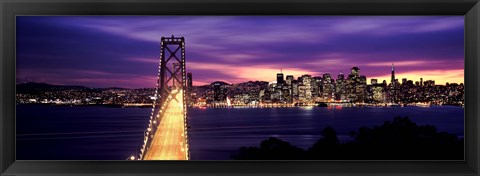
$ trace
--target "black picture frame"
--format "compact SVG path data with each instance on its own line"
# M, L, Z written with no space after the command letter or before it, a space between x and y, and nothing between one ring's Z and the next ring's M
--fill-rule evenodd
M480 5L479 0L202 0L106 0L102 1L86 0L0 0L1 19L0 24L1 41L0 80L0 175L459 175L470 176L479 175L480 163L479 109L480 49ZM15 161L15 18L19 15L465 15L465 126L465 161L35 161Z

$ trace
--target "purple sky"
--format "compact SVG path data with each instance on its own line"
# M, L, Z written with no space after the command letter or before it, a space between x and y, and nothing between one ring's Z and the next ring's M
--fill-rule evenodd
M371 78L385 79L389 82L391 63L395 63L397 79L406 78L416 81L421 77L425 80L434 79L438 85L447 82L463 83L464 55L464 16L458 16L243 16L87 16L83 17L77 16L62 17L58 16L39 17L19 16L17 20L17 83L29 81L71 85L83 85L91 87L124 87L133 88L154 87L157 75L160 41L161 36L184 36L186 41L186 62L187 72L193 72L194 85L202 85L218 80L234 83L252 80L275 81L277 72L282 68L285 75L291 74L297 77L307 73L316 76L329 72L336 78L340 71L347 75L351 67L358 66L362 75L366 75L369 83Z

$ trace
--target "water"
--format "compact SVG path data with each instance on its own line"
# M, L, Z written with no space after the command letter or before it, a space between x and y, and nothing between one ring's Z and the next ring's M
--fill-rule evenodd
M435 126L438 131L444 131L463 137L464 131L464 108L454 106L434 106L429 108L419 107L357 107L329 108L319 107L309 108L305 107L285 108L188 108L188 121L191 126L189 133L190 142L191 160L225 160L241 146L258 146L261 141L272 136L306 149L319 139L321 130L328 126L332 126L337 132L341 140L349 140L349 132L363 126L381 125L384 121L391 120L396 116L407 116L419 125L430 124ZM145 108L117 108L96 106L80 107L25 105L17 105L17 160L123 160L136 153L143 142L143 135L151 109Z

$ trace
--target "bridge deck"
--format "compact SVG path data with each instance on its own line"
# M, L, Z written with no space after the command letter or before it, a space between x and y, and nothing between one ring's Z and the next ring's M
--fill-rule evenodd
M166 107L165 112L163 116L159 125L158 129L154 135L150 148L146 152L144 160L188 160L186 145L186 139L184 135L185 125L183 107L183 100L182 93L177 93L174 100L173 98Z

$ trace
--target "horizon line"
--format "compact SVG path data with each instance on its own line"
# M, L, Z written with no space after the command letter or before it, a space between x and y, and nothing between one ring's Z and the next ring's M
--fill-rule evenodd
M21 84L33 83L42 84L48 84L54 86L78 86L95 89L95 88L102 89L116 88L127 89L146 89L155 88L155 86L149 87L141 87L137 88L127 87L114 86L100 87L95 87L83 85L67 84L61 84L53 83L43 82L27 81L29 82L24 82L18 83L17 81L16 86L17 86ZM229 85L239 84L243 83L252 82L265 82L269 83L269 85L277 81L271 81L273 82L258 80L252 81L252 80L241 82L234 83L230 83L225 81L219 80L215 81L214 81L208 84L198 85L193 85L191 86L199 87L204 86L208 86L215 82L223 82ZM446 83L451 84L465 84L462 82L459 83L455 82L447 82L444 84L434 84L437 85L445 85ZM369 84L367 79L367 85L372 85L371 83ZM378 82L377 84L382 84L383 80L382 82ZM429 79L425 79L424 81L429 81ZM370 79L375 79L379 80L376 78L372 78ZM396 79L399 80L401 79Z

